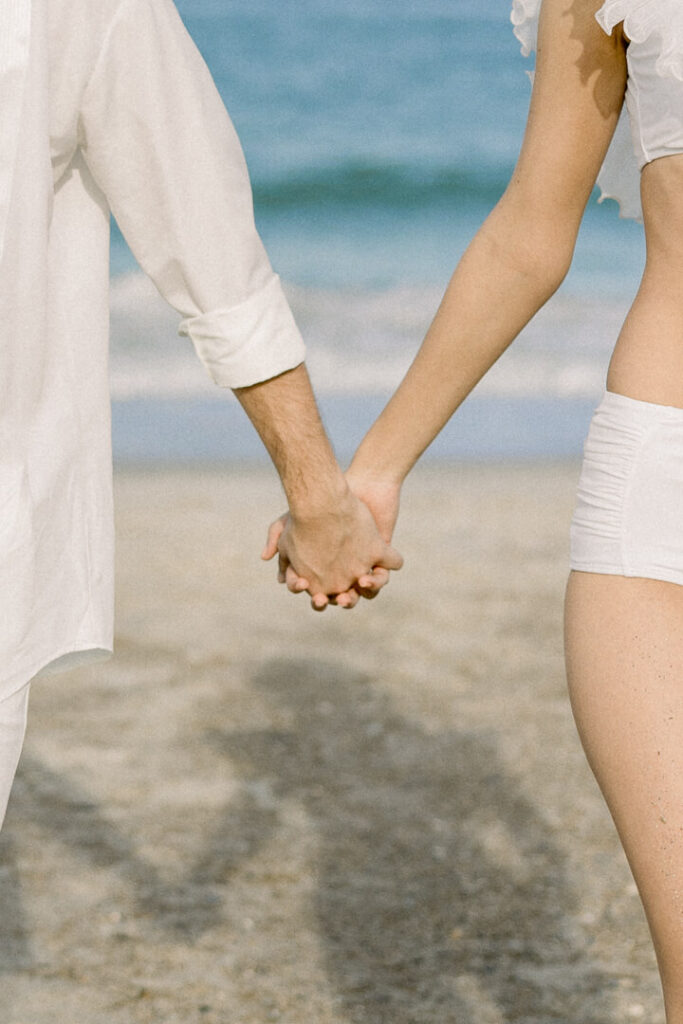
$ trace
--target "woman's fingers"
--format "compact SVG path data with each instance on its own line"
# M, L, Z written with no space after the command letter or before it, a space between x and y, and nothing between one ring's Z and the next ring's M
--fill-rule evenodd
M278 582L282 584L286 583L286 574L290 563L284 554L280 551L278 551Z
M377 597L383 587L389 582L390 574L388 570L379 567L374 570L360 577L354 588L339 594L331 599L331 603L347 609L353 609L361 598L372 600Z
M390 570L399 570L404 562L402 557L391 545L379 543L380 551L374 551L375 566L365 571L355 582L347 576L347 591L324 593L325 576L332 583L332 575L325 563L326 548L322 546L322 555L316 550L316 544L320 547L319 538L314 537L313 554L319 554L317 560L310 553L311 540L301 526L296 529L286 513L270 525L262 555L266 561L278 555L278 581L286 585L290 593L297 594L307 591L311 597L311 603L314 610L322 611L331 603L347 609L355 608L361 596L373 600L389 580ZM372 533L376 530L367 509L355 499L357 507L364 510L357 526L362 543L368 530L366 519L372 524ZM321 576L316 570L310 575L301 575L294 566L298 566L308 573L306 566L316 564L322 559L324 570Z
M309 590L309 582L298 574L289 563L285 570L285 581L289 591L296 594Z
M390 574L388 570L378 566L371 572L359 578L357 585L357 590L363 598L370 600L374 599L385 585L389 582Z
M361 597L371 601L377 597L383 587L390 581L390 571L378 565L371 571L360 577L354 586L348 590L335 594L326 595L321 593L311 594L312 606L317 610L323 610L330 604L350 610L356 606ZM311 585L307 579L299 575L286 557L280 553L278 559L279 566L278 581L285 584L290 592L294 594L299 594L306 591L311 592Z
M377 561L377 566L389 570L397 571L402 568L404 560L400 553L390 545L386 545L384 553Z

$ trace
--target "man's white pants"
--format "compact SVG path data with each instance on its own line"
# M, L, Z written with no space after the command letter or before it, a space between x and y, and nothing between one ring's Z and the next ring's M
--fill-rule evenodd
M18 763L25 735L30 684L28 683L10 697L0 700L0 827L4 818L11 789Z

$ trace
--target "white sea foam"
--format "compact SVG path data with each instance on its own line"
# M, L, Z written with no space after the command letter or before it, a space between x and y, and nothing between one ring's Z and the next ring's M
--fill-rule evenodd
M405 372L438 305L441 293L434 287L403 286L380 292L287 288L292 307L308 345L310 372L319 393L354 394L386 393L395 387ZM494 396L593 397L601 392L610 351L626 310L626 301L605 301L566 293L558 295L533 321L480 385L479 393ZM112 284L112 392L115 398L211 395L215 390L188 341L177 336L178 315L166 305L143 274L133 273L116 278Z

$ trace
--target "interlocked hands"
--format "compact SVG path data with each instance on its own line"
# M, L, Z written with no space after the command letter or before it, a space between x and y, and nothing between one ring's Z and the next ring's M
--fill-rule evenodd
M399 509L400 486L363 478L350 470L347 474L348 490L335 507L310 517L287 513L271 524L262 557L267 561L278 554L278 581L285 584L292 593L309 592L313 609L322 611L331 603L350 610L362 597L373 599L388 582L390 571L401 569L403 558L390 544Z

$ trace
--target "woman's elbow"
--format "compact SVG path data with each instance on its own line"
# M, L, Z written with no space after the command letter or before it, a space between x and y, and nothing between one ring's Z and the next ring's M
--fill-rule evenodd
M509 190L503 197L494 212L498 214L505 234L513 245L520 268L544 285L550 296L558 289L566 277L571 266L584 208L583 205L562 202L544 203L530 195L516 194L514 190Z

